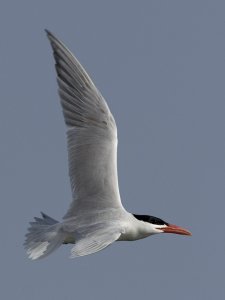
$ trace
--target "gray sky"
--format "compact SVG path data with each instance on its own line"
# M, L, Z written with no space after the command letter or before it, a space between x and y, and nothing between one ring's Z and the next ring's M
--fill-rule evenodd
M225 183L225 115L224 87L225 53L225 1L83 1L11 1L1 1L0 18L0 77L1 83L0 100L0 187L1 285L1 299L49 299L56 300L67 299L143 299L200 300L223 299L225 292L224 282L225 274ZM57 92L52 53L43 28L48 28L67 44L84 66L106 99L117 122L119 136L118 163L120 187L123 204L130 212L151 214L192 230L192 238L172 235L160 235L135 242L125 242L117 243L97 254L73 260L69 259L70 246L64 246L47 258L36 262L28 261L22 246L28 223L42 210L59 221L67 209L71 199L71 194L68 175L65 129Z

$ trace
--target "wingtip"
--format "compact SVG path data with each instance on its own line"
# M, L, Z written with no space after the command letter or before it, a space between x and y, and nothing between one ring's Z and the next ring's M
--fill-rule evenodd
M45 28L44 31L46 32L47 36L52 35L50 31L49 30Z
M41 211L40 213L43 219L46 218L46 214Z
M51 42L55 40L56 39L54 35L53 36L52 32L47 29L44 29L45 32L47 36L50 41Z

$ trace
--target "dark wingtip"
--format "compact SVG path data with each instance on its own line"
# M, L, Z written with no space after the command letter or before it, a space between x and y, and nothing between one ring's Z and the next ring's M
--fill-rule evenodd
M41 211L40 213L41 213L43 219L47 218L46 217L46 214Z
M52 35L52 34L49 30L45 28L44 31L46 32L47 36Z
M52 34L53 33L48 30L48 29L44 29L50 42L52 42L56 39L54 35Z

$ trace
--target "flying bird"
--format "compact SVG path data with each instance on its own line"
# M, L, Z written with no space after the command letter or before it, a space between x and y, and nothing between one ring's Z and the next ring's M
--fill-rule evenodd
M33 222L30 222L24 245L29 258L33 260L45 257L64 244L73 244L71 258L92 254L105 248L116 241L132 241L145 238L154 234L163 233L171 233L185 235L192 235L189 231L181 227L174 225L154 216L133 214L126 211L121 202L118 183L117 166L117 127L113 116L105 100L79 62L66 46L50 32L46 30L53 52L57 75L58 89L62 107L65 123L67 127L67 136L69 171L72 193L72 202L61 223L41 212L42 217L35 217Z

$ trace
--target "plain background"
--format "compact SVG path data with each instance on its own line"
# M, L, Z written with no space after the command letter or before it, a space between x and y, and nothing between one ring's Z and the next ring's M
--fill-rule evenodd
M225 187L224 183L225 147L225 103L224 99L225 41L225 1L127 1L22 1L2 1L0 12L0 187L1 290L1 299L57 299L108 299L145 299L197 300L225 299ZM73 260L68 258L71 246L64 246L46 259L34 262L28 260L22 245L28 224L42 210L59 221L69 206L71 195L68 174L65 129L57 92L53 56L43 28L48 28L74 52L106 99L117 123L119 136L118 165L121 196L125 207L131 212L150 214L190 229L193 234L192 238L172 235L159 235L132 243L125 242L117 243L97 254Z

